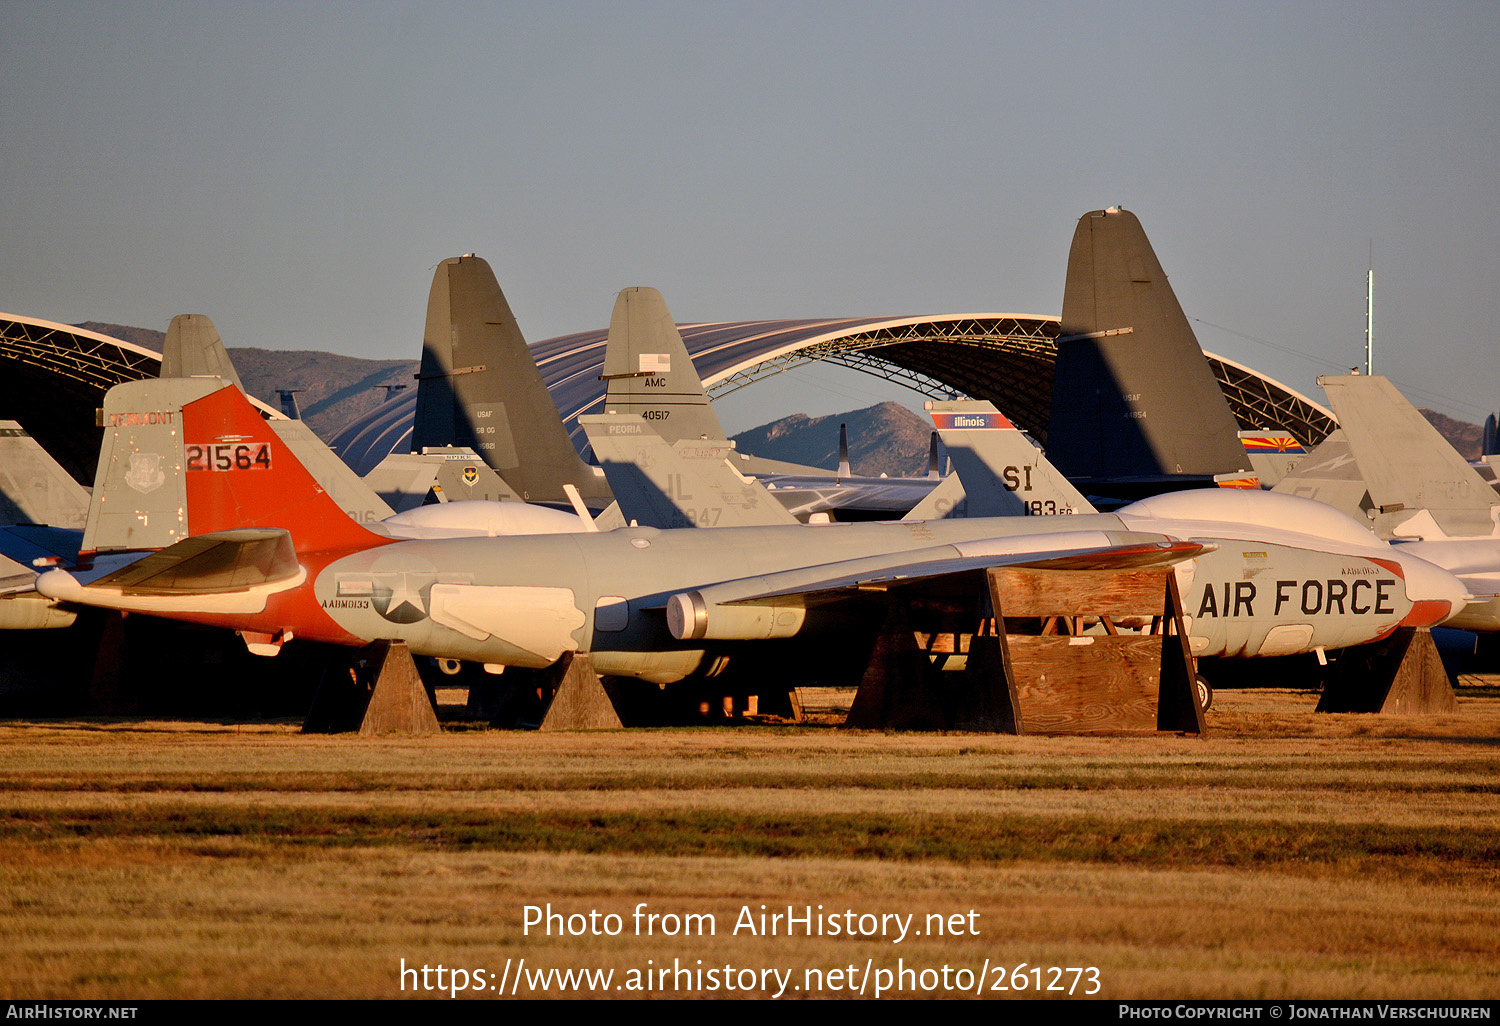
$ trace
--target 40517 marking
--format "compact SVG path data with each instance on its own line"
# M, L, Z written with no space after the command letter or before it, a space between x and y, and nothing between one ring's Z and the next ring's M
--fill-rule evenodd
M272 466L272 456L269 443L189 444L185 446L188 471L199 471L269 470Z

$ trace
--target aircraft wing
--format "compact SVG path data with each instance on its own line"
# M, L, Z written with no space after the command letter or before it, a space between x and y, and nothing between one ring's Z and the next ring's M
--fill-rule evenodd
M288 531L271 528L250 528L196 535L118 567L100 566L92 572L54 570L37 577L37 591L50 598L109 608L147 612L257 612L264 608L266 596L299 585L307 574L298 561Z
M670 596L667 605L668 627L679 640L777 637L772 621L780 622L788 606L797 609L789 623L800 626L800 614L809 607L843 601L861 592L879 593L895 588L940 588L957 576L1005 566L1065 570L1137 569L1172 565L1211 550L1211 546L1154 535L1089 531L1055 533L953 544L868 557L725 582Z

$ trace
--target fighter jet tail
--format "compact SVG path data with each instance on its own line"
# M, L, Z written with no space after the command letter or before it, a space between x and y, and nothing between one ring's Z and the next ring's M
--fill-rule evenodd
M450 446L473 448L524 500L565 503L564 483L573 483L589 506L602 507L610 500L604 479L580 459L568 437L556 407L489 264L471 255L443 261L437 268L429 297L412 446L414 451Z
M1262 430L1258 431L1239 431L1238 437L1253 470L1257 483L1271 489L1295 469L1309 451L1295 437L1285 430Z
M907 519L938 519L954 516L1038 516L1096 512L1087 499L1051 465L1043 454L989 402L977 401L928 402L927 406L957 472L916 507Z
M1371 508L1381 517L1389 518L1389 531L1393 536L1429 538L1492 536L1497 535L1496 517L1500 510L1500 497L1384 376L1346 375L1319 377L1335 411L1352 458L1368 491Z
M0 424L0 525L31 524L77 530L85 525L89 502L88 492L80 485L15 421L2 420Z
M1238 425L1136 216L1127 211L1115 208L1086 213L1079 221L1069 255L1047 447L1058 468L1071 479L1236 474L1252 469L1237 439Z
M684 439L671 446L638 417L626 414L579 417L626 519L642 525L663 528L676 527L761 526L797 523L796 519L756 481L743 476L726 461L732 450L728 442Z

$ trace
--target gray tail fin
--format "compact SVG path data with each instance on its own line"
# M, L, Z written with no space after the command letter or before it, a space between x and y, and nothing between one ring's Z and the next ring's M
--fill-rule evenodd
M1481 455L1486 456L1500 454L1500 422L1495 414L1491 413L1486 418L1483 429L1483 442Z
M612 313L602 376L607 384L605 410L611 413L631 414L645 421L668 443L688 439L722 442L727 437L660 292L653 288L635 287L620 291ZM827 469L798 465L737 453L731 459L746 473L763 474L785 473L832 477Z
M947 401L926 404L963 487L961 502L950 477L912 512L909 519L955 516L981 517L1027 515L1052 515L1096 512L1088 500L1051 465L1041 451L987 401Z
M450 446L472 448L522 497L532 501L566 502L563 483L573 483L589 504L606 505L609 495L604 479L580 459L563 426L554 401L541 376L488 262L471 255L442 261L435 272L428 305L412 445L413 451Z
M1372 506L1382 514L1401 513L1390 533L1402 537L1489 536L1496 532L1495 514L1500 498L1424 417L1382 376L1347 375L1319 377L1340 422L1341 430L1368 489Z
M841 423L840 427L838 452L839 458L837 474L837 478L841 480L852 476L852 472L849 455L849 449L846 423Z
M165 378L124 383L107 392L102 411L104 434L92 497L80 551L87 553L120 550L151 550L164 548L188 537L187 484L183 455L185 442L199 439L183 439L182 406L225 388L225 380L207 377Z
M1113 207L1085 214L1078 223L1069 256L1047 444L1050 457L1069 478L1096 478L1231 474L1251 469L1237 438L1239 427L1136 216Z
M164 342L160 378L217 377L233 384L244 392L243 385L211 319L204 315L182 314L172 319Z
M604 469L624 517L641 525L663 528L696 526L700 527L765 526L797 523L794 517L759 483L738 473L726 460L732 451L729 442L683 439L671 446L638 417L624 413L579 418Z
M619 292L611 316L603 373L607 386L605 409L611 412L634 415L648 422L668 443L687 438L721 441L727 438L660 292L653 288L635 287Z
M1383 516L1373 507L1367 486L1342 430L1334 429L1271 488L1275 492L1308 498L1334 507L1362 522L1367 522L1378 532L1389 526L1390 516Z
M16 421L0 421L0 524L35 524L77 530L85 526L89 504L89 495Z
M934 431L931 435L926 477L930 480L939 480L941 476L941 468L938 433Z

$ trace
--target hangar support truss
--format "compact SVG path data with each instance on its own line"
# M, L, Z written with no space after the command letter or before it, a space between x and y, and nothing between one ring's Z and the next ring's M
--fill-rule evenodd
M871 328L838 333L814 339L735 368L710 382L708 389L711 396L724 396L772 375L819 360L838 364L898 383L938 400L959 396L988 399L1027 432L1044 442L1050 414L1058 328L1057 319L1020 315L976 316L883 322ZM1320 441L1338 425L1327 410L1298 393L1234 361L1204 353L1235 416L1244 430L1283 427L1309 447Z

